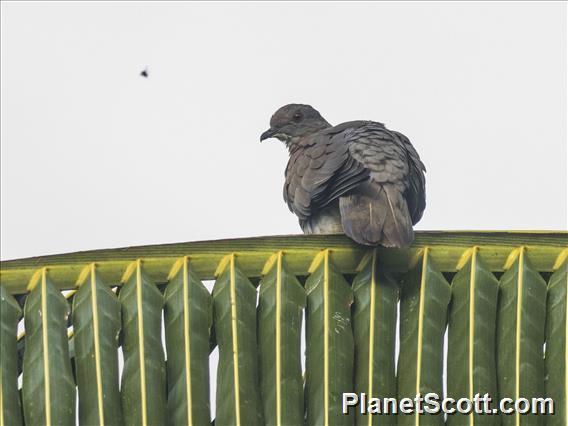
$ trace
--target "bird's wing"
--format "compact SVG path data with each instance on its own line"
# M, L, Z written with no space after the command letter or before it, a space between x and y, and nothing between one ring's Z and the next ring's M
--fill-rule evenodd
M358 162L370 175L371 181L381 184L386 183L395 184L402 193L407 204L413 225L420 219L425 208L425 168L416 151L406 136L398 132L389 130L379 123L368 122L348 132L345 136L345 140L352 158Z
M391 131L391 133L401 140L407 155L408 165L409 165L408 178L408 187L405 196L413 224L416 224L420 220L425 209L426 202L425 179L425 175L426 169L417 152L405 135L395 131Z
M291 211L295 213L302 222L308 219L312 214L327 206L341 195L347 192L362 181L367 179L368 173L350 157L348 146L344 143L342 133L322 132L304 140L292 149L285 175L284 198Z
M368 173L369 179L341 197L339 203L342 223L346 234L359 243L371 245L380 244L393 247L406 247L413 241L412 225L419 219L424 208L424 185L423 166L407 138L399 133L388 130L381 123L367 122L343 132L345 145L347 146L350 157L357 165Z

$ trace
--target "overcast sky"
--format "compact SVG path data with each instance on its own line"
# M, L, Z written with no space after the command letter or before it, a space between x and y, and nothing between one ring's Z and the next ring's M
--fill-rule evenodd
M3 259L108 247L301 232L296 219L282 201L283 172L289 155L277 140L258 143L275 109L289 102L311 103L332 124L355 119L373 119L408 135L427 166L427 209L417 229L567 229L566 41L566 3L241 3L219 3L1 2L1 250ZM139 76L148 66L149 78Z

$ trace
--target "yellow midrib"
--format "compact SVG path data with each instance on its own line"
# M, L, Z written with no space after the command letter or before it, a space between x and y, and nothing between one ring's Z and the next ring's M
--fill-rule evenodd
M424 305L424 301L426 277L426 271L428 252L427 246L424 250L422 265L420 285L419 298L418 326L417 349L417 361L416 384L416 395L420 394L421 369L422 365L422 350L423 328ZM419 426L420 422L420 417L418 413L415 414L415 425Z
M51 414L50 391L49 355L48 334L48 325L47 302L46 298L47 296L46 269L44 267L42 271L41 290L41 301L42 325L43 342L44 377L45 401L46 424L51 426Z
M371 269L370 305L369 326L369 357L368 388L368 401L373 397L373 382L374 338L375 305L376 293L376 247L373 251L371 261L372 262ZM368 425L371 426L373 420L371 415L368 415Z
M282 251L278 251L277 266L276 289L276 404L277 424L281 424L281 304L282 278L281 280L282 272Z
M142 288L141 265L141 261L137 259L136 272L136 283L138 323L139 350L140 354L139 360L140 362L140 376L141 394L142 422L144 426L147 426L147 403L145 369L144 333L143 311L142 300Z
M232 332L233 354L234 387L235 391L234 393L235 403L236 426L240 426L240 396L239 391L240 387L239 382L238 359L238 349L237 326L236 288L235 277L235 265L234 254L230 254L230 288L231 310L231 324Z
M470 276L470 292L469 296L470 300L469 309L469 337L468 341L469 345L469 354L468 352L469 360L469 390L470 400L473 401L474 383L473 384L474 376L474 350L475 314L475 287L476 279L477 257L477 248L474 246L472 253ZM474 416L472 412L470 415L470 425L474 426Z
M187 410L188 425L193 425L192 416L192 391L191 386L190 363L190 354L189 313L189 298L188 265L188 259L186 256L183 261L183 302L184 332L185 361L186 377Z
M323 291L324 311L324 422L325 426L329 426L329 347L329 302L328 298L329 286L329 250L325 250L324 255L324 287Z
M91 288L91 297L93 321L93 331L95 354L95 364L97 384L97 393L99 420L103 425L105 421L104 416L104 405L102 385L102 376L100 354L99 328L97 294L95 271L95 264L91 263L91 278L90 282Z
M517 282L517 295L516 318L516 332L515 355L515 397L518 401L520 397L520 354L521 332L521 320L523 296L522 289L523 291L524 259L524 248L520 247ZM516 410L515 415L517 424L520 424L520 413Z

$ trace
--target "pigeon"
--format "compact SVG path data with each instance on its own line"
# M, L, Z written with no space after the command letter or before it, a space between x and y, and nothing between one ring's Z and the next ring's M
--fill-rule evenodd
M413 225L419 221L425 208L425 166L407 137L398 132L387 129L384 124L372 121L352 121L333 126L324 119L317 110L309 105L299 104L289 104L278 109L271 118L269 129L260 136L261 142L272 137L284 142L289 151L289 161L285 170L284 199L290 209L298 218L304 234L329 234L344 233L356 242L363 245L401 248L408 247L414 239Z

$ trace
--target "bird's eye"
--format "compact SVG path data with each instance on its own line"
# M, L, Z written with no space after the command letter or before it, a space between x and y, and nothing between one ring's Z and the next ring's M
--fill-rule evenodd
M301 121L302 117L301 113L298 112L293 115L293 119L296 123L297 122Z

